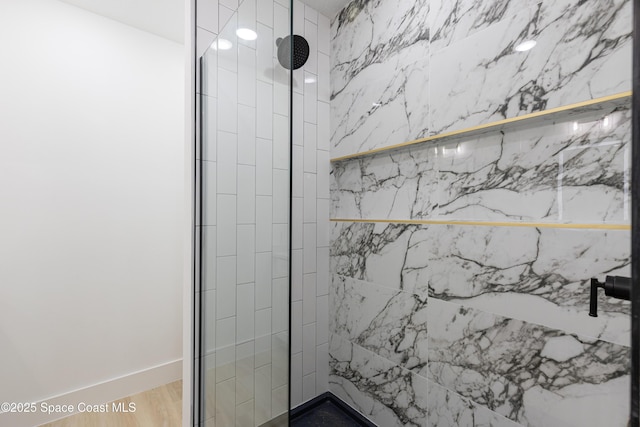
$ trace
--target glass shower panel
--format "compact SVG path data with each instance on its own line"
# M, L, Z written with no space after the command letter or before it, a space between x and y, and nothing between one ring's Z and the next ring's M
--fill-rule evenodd
M218 35L200 59L200 117L197 168L201 173L197 178L197 245L202 259L196 261L196 357L195 424L203 426L288 426L289 390L289 365L290 123L289 117L290 81L289 72L278 63L276 39L290 35L290 20L263 13L256 9L259 0L244 0L235 11L220 6L221 27Z

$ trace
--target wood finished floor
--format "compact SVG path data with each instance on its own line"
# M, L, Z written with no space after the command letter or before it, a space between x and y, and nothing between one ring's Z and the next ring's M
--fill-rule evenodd
M117 403L123 403L123 407L128 407L129 403L135 403L136 411L129 413L84 413L76 414L54 422L42 425L41 427L179 427L182 423L182 380L175 382L150 390L115 401Z

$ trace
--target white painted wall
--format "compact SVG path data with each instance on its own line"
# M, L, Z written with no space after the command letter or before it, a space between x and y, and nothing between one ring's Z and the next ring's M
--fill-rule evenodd
M55 0L1 0L0 11L0 401L36 401L91 386L182 359L182 295L184 208L184 46ZM160 377L126 387L145 389Z

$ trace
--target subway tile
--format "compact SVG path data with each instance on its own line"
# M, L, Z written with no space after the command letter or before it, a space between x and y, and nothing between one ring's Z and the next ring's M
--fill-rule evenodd
M274 15L273 2L269 1L257 0L257 21L259 22L258 27L262 24L262 25L267 26L273 28ZM260 39L260 32L258 37Z
M217 220L218 224L217 229L217 257L224 256L236 255L236 196L221 194L217 196Z
M255 108L242 105L238 105L238 112L239 125L238 132L238 163L246 165L255 165L256 163L255 157L256 143L256 110Z
M216 385L216 414L215 418L217 424L230 426L235 425L236 417L235 408L236 410L235 393L235 378L231 378Z
M316 328L315 323L311 323L303 326L303 375L307 375L311 373L315 372L316 358L316 338L315 340Z
M290 196L289 185L290 175L288 170L273 169L273 218L274 224L288 224L289 220L289 204ZM288 247L288 229L286 235L287 245L286 250Z
M305 5L299 0L293 0L293 20L294 34L298 34L300 35L304 34L305 12Z
M327 343L317 346L316 355L316 395L320 395L324 393L329 391L329 356L328 351L329 345Z
M235 342L236 336L236 317L229 317L224 319L219 319L216 323L216 374L216 383L218 383L234 378L236 373L235 368L236 359L235 354L236 346Z
M271 85L273 82L273 54L275 46L275 42L271 25L267 26L261 23L257 23L257 35L258 33L256 53L257 51L257 68L258 88L260 85L260 81ZM261 1L258 1L258 5L265 2Z
M273 244L272 277L275 279L287 278L289 273L289 225L285 223L286 224L273 224Z
M303 304L301 300L297 300L292 302L292 308L291 306L292 314L292 327L291 331L292 335L291 352L293 354L300 353L300 355L302 351L303 329ZM300 373L300 379L302 376L301 371Z
M256 195L267 196L272 195L273 188L273 176L272 155L273 145L271 140L267 139L258 138L256 142Z
M303 255L304 249L297 249L292 251L292 260L291 258L292 266L292 301L302 301L303 297Z
M291 384L291 393L292 407L294 408L303 403L302 394L303 394L302 381L303 376L302 373L302 355L301 351L296 353L292 354L291 365L292 363ZM303 338L300 336L300 340Z
M217 99L211 96L203 95L202 98L202 147L203 151L202 156L202 160L212 161L216 162L217 140ZM198 148L200 140L196 139Z
M328 343L329 329L329 297L326 295L317 297L316 302L316 344L318 345Z
M304 77L304 120L306 123L310 123L317 124L317 76L306 71L305 70Z
M288 374L289 356L288 349L288 335L286 334L276 334L272 335L272 378L271 382L272 390L286 385L288 381Z
M330 23L329 18L321 14L318 14L318 51L329 56L330 52Z
M219 0L219 4L224 6L232 10L238 10L239 0ZM243 1L245 0L240 0Z
M237 233L237 278L236 280L238 284L249 283L254 283L255 259L256 255L255 250L255 225L238 225L236 233Z
M203 185L203 190L202 194L204 202L202 208L202 225L207 226L215 226L217 221L217 165L215 162L203 161L202 160L201 165Z
M307 71L316 75L318 74L318 68L317 37L318 35L317 24L312 22L308 20L305 20L304 29L304 35L309 45L309 56L307 61L304 66L305 71Z
M224 319L236 315L236 256L226 256L224 257L218 257L216 277L217 277L217 298L216 313L218 319ZM235 339L235 324L234 327L233 339ZM219 346L224 344L218 342Z
M216 34L218 33L218 0L199 0L197 5L198 9L196 25L209 31Z
M256 369L255 374L255 421L256 425L261 425L271 420L271 403L272 405L271 398L272 391L271 384L271 365L266 365Z
M273 89L272 84L261 81L257 82L257 121L256 134L258 138L263 138L271 141L273 137Z
M318 56L318 101L325 102L329 103L331 94L330 83L330 60L328 55L323 54L319 53Z
M273 289L273 299L272 304L273 308L272 315L272 329L273 333L285 332L288 330L289 316L289 305L288 284L288 280L284 277L279 279L274 279L272 283Z
M303 249L303 197L293 197L291 201L292 205L292 249Z
M237 321L236 326L236 343L242 343L254 339L255 335L254 325L255 321L255 306L254 302L255 290L255 285L252 283L239 285L237 287L237 308L236 317ZM251 365L253 371L253 362Z
M280 38L284 38L289 35L290 31L290 19L288 7L286 7L281 4L274 3L274 18L274 39ZM277 49L274 49L274 57L277 57Z
M304 247L303 252L303 269L304 273L312 273L316 272L316 258L317 254L316 241L316 223L310 223L308 224L304 224L303 229L303 243Z
M215 226L205 226L203 229L203 249L202 266L203 286L204 290L211 290L216 289L216 276L217 248L217 231Z
M331 166L329 153L328 151L318 150L316 154L317 154L317 195L318 199L330 199L330 188Z
M319 296L328 294L329 286L329 279L330 261L329 248L325 247L317 247L317 295Z
M316 373L314 372L310 374L303 377L303 401L307 401L313 399L316 395Z
M202 317L201 329L203 333L204 340L203 345L205 353L203 354L210 354L215 353L216 347L216 297L217 295L215 290L209 290L204 292L201 298L204 298L204 307Z
M256 2L261 0L241 0L238 10L238 29L247 29L256 32L256 18L257 13L256 8ZM256 40L249 40L238 38L239 46L246 46L255 49L256 47Z
M316 274L314 273L304 274L303 281L303 324L306 325L311 323L316 322L316 307L317 303L316 298Z
M255 193L256 193L255 186L256 179L255 166L245 165L240 164L238 167L237 194L237 220L238 224L255 224L256 220Z
M318 132L317 139L317 146L318 150L322 150L329 151L330 147L330 106L328 102L318 102L317 111L318 115L317 132Z
M236 72L220 68L218 69L218 91L219 105L223 105L225 108L218 108L218 130L233 133L237 133L238 114L238 91L237 89L238 77Z
M303 164L304 172L316 173L316 158L317 136L317 129L316 125L308 123L304 123L304 138L303 157L304 155Z
M238 38L236 34L237 24L237 13L231 13L226 24L220 27L218 50L218 65L219 69L224 69L232 72L237 73L238 69ZM225 19L229 12L229 10L222 5L219 10L220 18ZM221 47L223 42L223 40L231 44L231 48L226 49ZM233 86L233 90L237 90L237 86Z
M283 385L273 390L272 395L272 416L277 417L287 412L288 398L289 393L287 385Z
M272 274L271 272L272 264L271 260L272 256L271 252L260 252L256 254L256 276L255 280L256 290L256 294L255 298L256 302L256 310L262 310L260 309L270 308L272 303L271 299L272 295Z
M290 141L289 118L288 116L283 116L275 113L273 116L274 121L273 126L273 168L275 169L290 170L289 157Z
M294 162L293 160L292 181L292 197L303 197L304 180L303 161L302 163L303 155L303 147L295 145L292 148Z
M304 223L314 223L316 220L316 191L317 187L316 182L316 173L304 173L304 211L303 215Z
M220 131L218 134L217 172L217 194L236 194L237 190L237 134Z
M256 51L249 47L241 45L238 48L238 103L245 106L256 107L257 67ZM239 122L242 123L242 116L240 112ZM241 127L239 127L238 132L241 132Z
M318 247L328 247L330 243L329 218L330 201L327 199L317 199L317 241L316 243Z
M272 227L273 223L272 216L272 196L256 196L256 252L272 252Z

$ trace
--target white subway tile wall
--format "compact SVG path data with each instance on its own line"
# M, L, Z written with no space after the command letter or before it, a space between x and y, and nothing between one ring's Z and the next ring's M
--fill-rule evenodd
M304 67L294 72L294 109L290 112L289 73L278 63L275 39L288 35L290 10L288 0L197 0L197 61L204 55L202 86L198 69L197 92L203 95L202 129L205 191L203 225L205 233L204 267L205 295L205 342L207 378L207 424L257 426L285 412L291 386L293 407L328 390L329 171L329 52L330 40L329 19L296 0L294 4L294 32L305 37L310 45L310 57ZM288 351L288 290L289 201L292 205L291 305L292 315L290 355ZM257 40L244 40L236 35L237 28L246 28L257 32ZM293 140L293 187L289 188L289 146ZM292 364L291 384L287 384L289 356ZM290 139L290 115L293 119L293 133Z

